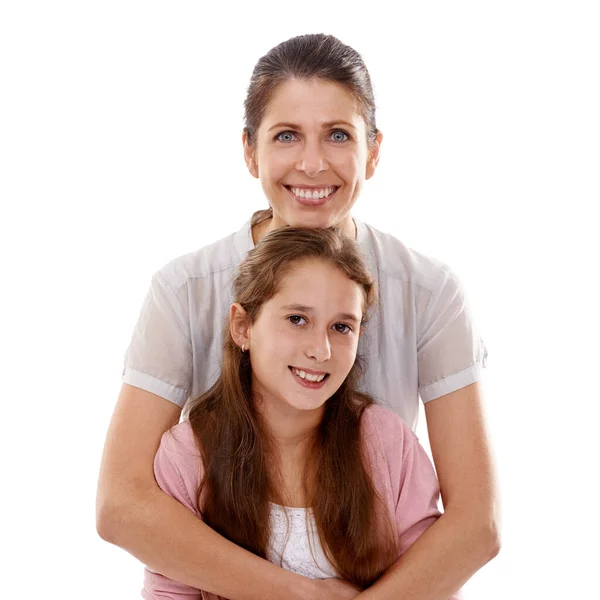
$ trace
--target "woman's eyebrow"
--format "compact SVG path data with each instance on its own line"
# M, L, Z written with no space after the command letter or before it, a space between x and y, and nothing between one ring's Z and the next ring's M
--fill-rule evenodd
M282 127L288 128L291 129L298 129L302 128L298 125L293 123L287 122L278 122L268 129L268 131Z
M327 129L331 128L335 126L343 126L355 129L355 126L351 123L347 121L343 120L336 120L334 121L329 121L322 124L322 129ZM275 129L284 127L289 129L298 130L302 129L301 125L289 122L279 122L271 126L268 130L269 132Z
M347 121L343 120L335 120L337 121L333 121L327 122L323 124L323 128L332 128L336 126L340 126L341 125L350 128L355 129L355 126L351 123Z

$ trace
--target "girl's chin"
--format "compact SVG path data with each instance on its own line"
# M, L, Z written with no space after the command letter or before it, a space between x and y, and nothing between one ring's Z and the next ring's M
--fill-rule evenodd
M324 398L323 396L316 397L315 391L318 395L320 393L315 390L309 390L309 397L302 397L290 398L287 402L290 408L301 413L306 413L306 414L321 410L325 407L328 397Z
M319 411L319 412L324 408L326 401L320 403L315 403L293 404L289 405L294 409L300 413L307 414L313 414Z

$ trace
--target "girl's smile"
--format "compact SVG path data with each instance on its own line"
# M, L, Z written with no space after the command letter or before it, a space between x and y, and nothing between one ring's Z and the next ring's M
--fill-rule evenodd
M299 384L310 389L319 389L324 386L327 378L329 374L324 372L318 373L310 370L298 369L294 367L288 367Z

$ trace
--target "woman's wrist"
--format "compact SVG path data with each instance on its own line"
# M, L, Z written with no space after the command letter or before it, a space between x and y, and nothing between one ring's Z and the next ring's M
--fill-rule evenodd
M276 582L276 590L272 596L278 600L284 592L286 600L318 600L319 598L317 585L315 580L294 573L283 569L278 582Z

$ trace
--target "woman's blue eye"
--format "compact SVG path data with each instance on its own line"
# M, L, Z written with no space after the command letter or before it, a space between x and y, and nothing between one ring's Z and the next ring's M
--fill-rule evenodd
M294 133L290 131L285 131L278 134L277 133L276 139L283 142L288 143L292 141L294 141L295 137Z
M335 329L340 333L349 333L352 329L347 325L343 323L338 323L334 325Z
M332 133L331 138L336 142L343 142L348 140L349 139L349 135L345 132L341 130L339 130Z

